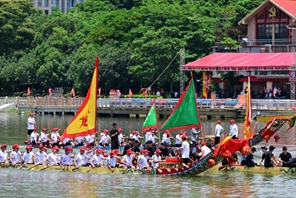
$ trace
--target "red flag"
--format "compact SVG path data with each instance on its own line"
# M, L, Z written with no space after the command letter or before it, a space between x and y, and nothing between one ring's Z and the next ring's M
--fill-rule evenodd
M52 89L50 87L48 90L49 95L51 96L52 94Z
M31 94L30 88L28 87L27 91L27 95L30 96Z
M98 94L100 97L101 93L101 86L98 90Z
M75 96L75 91L73 87L71 90L71 93L74 98Z
M148 96L148 89L146 89L144 93L145 98L149 97Z
M133 94L131 89L129 89L129 98L133 98L132 97Z

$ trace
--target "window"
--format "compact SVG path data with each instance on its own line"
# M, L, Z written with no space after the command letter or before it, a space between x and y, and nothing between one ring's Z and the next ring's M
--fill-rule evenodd
M46 8L47 7L49 6L49 0L45 0L44 3Z
M44 10L45 14L48 15L49 14L48 10Z
M257 39L272 39L272 24L258 24L257 27Z
M42 0L38 0L38 7L42 7Z

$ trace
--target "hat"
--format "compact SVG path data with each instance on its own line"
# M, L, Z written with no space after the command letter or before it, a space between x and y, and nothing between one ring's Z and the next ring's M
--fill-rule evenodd
M261 149L263 149L267 150L267 147L265 146L261 146Z
M156 149L156 151L155 152L160 154L162 151L160 149Z
M181 138L181 139L185 139L186 141L187 137L186 135L182 135Z
M86 147L82 147L81 149L80 147L80 151L85 151L86 149Z
M132 154L134 152L130 149L127 149L126 153L128 154Z
M257 148L253 147L252 146L251 151L255 152L257 150L255 149Z
M271 145L269 148L269 150L274 150L275 148L275 147Z
M96 151L97 153L101 153L102 151L99 147Z
M103 130L104 133L108 133L109 131L106 129Z
M120 133L124 130L122 128L118 128L118 132Z
M45 132L48 130L46 128L42 128L42 131Z
M52 148L52 151L59 151L59 148L56 146Z
M57 131L57 128L52 128L52 131Z
M39 149L43 149L43 145L41 145L40 144Z
M18 144L14 144L12 147L12 148L19 149L20 148Z
M170 133L170 131L168 130L163 131L166 133Z
M218 120L217 123L220 124L221 124L221 120Z
M207 142L203 141L201 143L202 146L206 145L206 143Z
M230 123L235 123L235 121L236 120L232 119L231 118Z
M30 145L26 146L26 149L29 149L34 148Z
M146 149L143 149L139 152L142 153L147 153L150 152Z
M179 135L183 135L183 132L179 132Z
M167 136L170 137L172 136L171 133L167 133Z
M113 123L112 126L117 126L117 124L115 123Z
M112 157L116 156L115 155L115 154L112 150L110 153L111 158Z
M33 131L37 131L37 130L36 126L33 130Z
M43 147L43 150L46 151L47 151L47 147Z
M114 149L113 152L116 154L120 154L120 151L118 149Z
M30 116L34 116L34 113L30 113Z
M74 149L71 147L67 147L66 146L65 151L72 151Z
M87 144L86 147L87 148L91 148L91 144Z
M288 150L286 146L285 146L281 149L284 150Z

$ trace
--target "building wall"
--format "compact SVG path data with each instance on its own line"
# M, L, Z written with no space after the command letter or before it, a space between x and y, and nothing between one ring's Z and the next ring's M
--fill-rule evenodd
M76 3L81 3L87 1L85 0L33 0L33 6L42 10L46 14L50 14L52 10L53 9L57 7L58 8L64 13L68 12L70 8L75 7L76 5Z
M255 40L256 38L256 30L255 17L249 22L248 27L248 40Z

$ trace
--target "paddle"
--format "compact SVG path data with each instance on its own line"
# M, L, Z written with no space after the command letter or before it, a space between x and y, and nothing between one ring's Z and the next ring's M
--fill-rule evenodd
M41 164L37 164L27 169L28 170L30 170L38 166L39 165Z
M91 167L90 169L85 172L89 172L95 168L96 167Z

